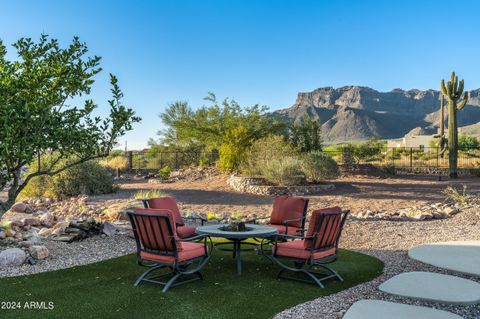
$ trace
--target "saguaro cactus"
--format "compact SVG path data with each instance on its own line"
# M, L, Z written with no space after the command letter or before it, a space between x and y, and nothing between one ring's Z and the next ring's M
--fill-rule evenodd
M464 79L458 81L458 77L452 71L450 82L449 80L445 86L445 81L441 79L441 101L442 121L440 146L442 147L442 154L448 146L449 154L449 162L450 178L458 178L457 169L458 141L457 110L462 110L468 100L468 94L467 92L462 96L464 88ZM444 124L443 115L443 95L448 99L448 137L445 144L444 130L443 126Z

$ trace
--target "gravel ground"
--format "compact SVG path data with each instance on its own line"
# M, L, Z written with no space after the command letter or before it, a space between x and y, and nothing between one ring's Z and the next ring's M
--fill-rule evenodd
M421 244L433 242L456 240L480 240L480 210L472 208L461 213L450 219L414 222L401 222L383 221L365 222L357 221L348 222L342 240L341 247L355 250L380 258L385 264L384 273L373 281L350 288L339 293L311 301L286 310L279 314L275 318L307 318L340 319L353 303L361 299L377 299L415 305L419 305L449 311L457 314L466 319L480 319L480 305L463 306L457 305L447 305L423 301L418 301L402 297L389 295L378 290L378 286L388 279L402 272L415 271L428 271L453 275L480 282L480 278L447 271L412 260L408 256L407 252L409 248Z
M19 267L0 268L0 277L23 275L68 268L75 266L88 264L125 255L131 253L135 252L136 248L134 240L124 234L107 237L95 236L86 239L80 242L66 243L47 240L42 243L50 250L49 257L40 261L35 265L23 265Z
M385 264L384 273L373 281L354 287L336 294L311 301L286 310L276 316L276 318L306 318L339 319L354 302L360 299L379 299L417 305L423 305L456 313L467 319L480 319L480 306L451 306L422 301L416 301L401 297L392 296L379 291L378 287L381 283L399 273L409 271L429 271L456 275L480 282L480 278L475 278L446 271L417 262L408 258L407 250L416 245L425 243L452 240L480 240L480 213L478 208L464 211L450 219L413 222L385 221L349 221L346 225L341 245L344 248L356 250L380 258ZM45 240L45 244L50 251L50 256L46 259L33 266L26 265L19 267L4 269L0 269L0 277L12 276L36 273L92 263L124 255L135 251L135 241L124 233L110 237L104 237L96 236L82 241L69 244Z

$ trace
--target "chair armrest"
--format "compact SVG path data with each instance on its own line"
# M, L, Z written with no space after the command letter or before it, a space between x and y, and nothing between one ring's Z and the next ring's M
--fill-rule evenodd
M181 239L180 239L176 241L184 242L188 242L197 240L202 239L206 238L204 237L211 237L208 235L199 234L201 235L196 235L192 237Z
M283 221L282 224L286 224L284 225L288 226L288 223L296 221L301 221L305 219L307 217L303 216L298 218L292 219L288 219Z

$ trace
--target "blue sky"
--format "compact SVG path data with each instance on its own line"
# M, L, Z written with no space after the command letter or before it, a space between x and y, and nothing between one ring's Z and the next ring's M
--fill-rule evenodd
M274 109L292 106L298 92L311 90L324 86L364 85L383 91L399 88L438 89L440 78L446 78L453 69L465 80L467 89L480 88L480 49L478 16L480 12L480 1L334 1L268 0L194 1L40 1L4 0L0 13L0 37L8 46L20 37L37 37L43 32L57 38L66 45L75 34L88 44L91 54L101 55L103 71L98 78L91 96L100 106L99 113L106 113L109 94L108 73L115 73L125 94L125 103L133 107L144 120L121 141L127 140L130 148L142 148L161 126L158 115L168 103L177 100L188 100L194 107L203 105L203 99L210 90L220 98L233 97L242 105L262 104ZM10 57L15 58L14 51L10 47Z

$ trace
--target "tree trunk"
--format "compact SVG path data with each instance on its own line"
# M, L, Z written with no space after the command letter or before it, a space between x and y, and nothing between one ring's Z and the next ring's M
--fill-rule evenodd
M0 203L0 219L6 211L8 211L14 203L15 204L16 199L18 195L21 190L19 188L19 178L17 174L15 174L13 178L11 187L9 189L8 194L8 198L6 202Z

